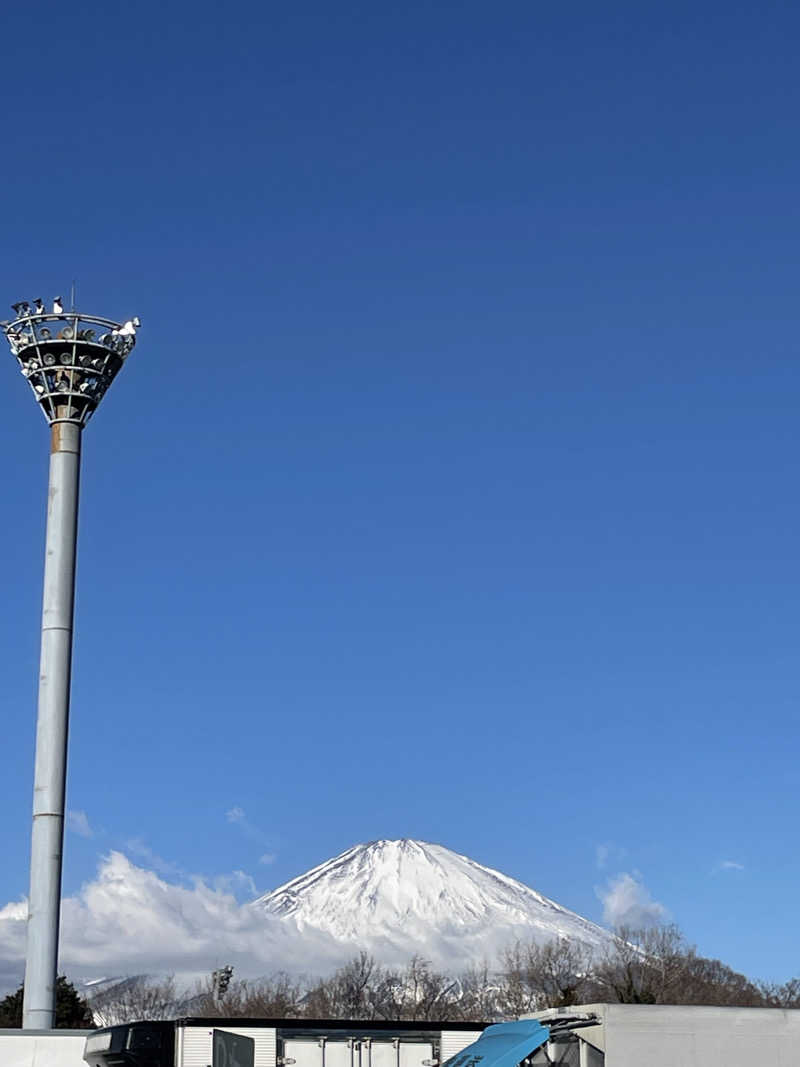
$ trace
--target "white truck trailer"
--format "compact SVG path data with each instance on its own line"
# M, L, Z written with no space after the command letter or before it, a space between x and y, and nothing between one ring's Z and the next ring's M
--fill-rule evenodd
M592 1004L540 1012L527 1018L550 1029L549 1042L531 1055L530 1064L561 1064L565 1067L756 1067L798 1067L800 1063L800 1010L757 1008L615 1004Z
M104 1028L89 1034L79 1067L179 1067L363 1067L436 1067L476 1040L484 1029L484 1023L387 1022L383 1021L226 1019L222 1018L187 1018L168 1022L140 1022Z

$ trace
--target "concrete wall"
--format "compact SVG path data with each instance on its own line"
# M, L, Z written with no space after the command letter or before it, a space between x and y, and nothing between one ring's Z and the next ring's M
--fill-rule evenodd
M38 1031L0 1030L0 1067L87 1067L82 1057L86 1038L90 1031Z

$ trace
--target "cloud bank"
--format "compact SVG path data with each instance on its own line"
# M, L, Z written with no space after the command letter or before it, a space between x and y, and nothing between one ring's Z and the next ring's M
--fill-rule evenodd
M140 867L116 850L102 859L95 879L84 885L76 895L63 899L59 969L75 979L85 979L104 974L132 974L157 971L189 978L205 974L221 962L233 964L239 976L264 976L283 969L295 973L323 973L342 962L342 948L331 938L317 932L303 934L302 952L298 952L297 933L253 905L239 903L233 893L237 888L251 894L256 890L251 878L242 870L214 880L213 884L195 877L189 886L168 882L155 871ZM24 899L0 908L0 989L16 987L23 976L27 903Z
M101 859L96 876L63 901L59 969L76 982L108 975L173 974L184 987L222 964L233 964L238 978L258 978L285 971L296 976L326 975L364 949L387 965L404 965L413 954L422 951L435 965L456 971L483 959L493 960L516 939L553 937L553 929L509 919L479 917L473 926L447 924L425 932L423 946L419 932L403 928L345 940L288 916L276 916L249 902L258 891L250 875L240 870L210 879L192 876L158 856L141 841L131 841L136 861L116 850ZM0 994L17 987L23 976L27 903L23 899L0 908ZM237 894L249 898L244 904L237 900ZM261 863L267 863L273 858L267 853Z

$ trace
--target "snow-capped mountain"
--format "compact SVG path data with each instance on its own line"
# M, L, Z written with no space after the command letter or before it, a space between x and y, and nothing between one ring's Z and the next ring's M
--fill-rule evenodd
M500 950L520 938L542 942L561 936L596 948L609 938L605 930L521 883L438 844L406 839L376 841L356 846L259 898L253 905L307 936L321 934L332 938L352 952L363 948L385 963L401 962L417 953L449 967L485 959L492 961Z

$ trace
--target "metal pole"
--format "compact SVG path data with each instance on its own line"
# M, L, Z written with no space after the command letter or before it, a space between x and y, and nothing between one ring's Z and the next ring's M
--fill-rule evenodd
M50 1029L54 1027L64 821L65 789L73 623L79 476L82 427L75 422L52 423L46 542L31 854L31 870L23 1015L23 1029Z

